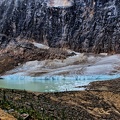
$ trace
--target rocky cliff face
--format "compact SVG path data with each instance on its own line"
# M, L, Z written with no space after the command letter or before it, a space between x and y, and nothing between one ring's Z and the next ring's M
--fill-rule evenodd
M93 52L98 53L103 52L107 52L120 53L120 0L1 0L0 3L0 47L2 48L6 47L8 43L12 41L17 44L17 40L24 39L34 40L40 42L47 44L52 47L67 47L78 51L85 52Z

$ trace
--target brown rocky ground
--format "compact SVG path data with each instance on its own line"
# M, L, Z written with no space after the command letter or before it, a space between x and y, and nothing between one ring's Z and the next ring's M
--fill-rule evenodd
M37 61L48 59L64 59L71 54L68 54L65 50L57 48L43 49L38 48L34 46L32 45L34 44L27 43L29 44L24 47L22 46L15 47L14 49L8 49L8 50L6 49L2 51L1 49L0 54L0 74L6 73L5 72L10 70L21 64L26 63L24 62L30 61L39 60Z
M88 85L86 90L91 90L104 91L102 90L107 91L112 91L112 92L116 91L120 92L120 79L118 79L114 80L102 81L92 82Z
M18 120L16 119L12 116L7 113L6 113L2 110L0 108L0 120Z
M120 79L116 79L116 80L100 82L95 82L91 83L85 91L65 92L59 93L36 93L23 91L15 90L0 89L0 107L5 110L7 111L18 119L20 119L23 113L28 114L30 116L29 120L47 120L45 119L54 120L119 120L120 118L120 90L119 92L120 84Z
M116 79L116 80L105 81L99 82L93 82L89 85L87 87L85 91L81 91L56 93L37 93L24 91L16 90L0 89L0 108L12 115L19 120L23 119L30 120L119 120L120 118L120 79ZM35 60L56 59L54 58L63 59L70 55L63 50L57 49L52 49L46 50L37 48L33 46L27 45L24 46L19 46L13 49L12 51L11 49L6 51L0 52L0 74L2 74L7 71L12 69L20 64L27 62L28 61ZM0 116L1 114L0 119L3 120L10 120L8 119L14 120L14 118L9 117L9 115L4 112L0 110ZM5 116L3 119L1 116Z

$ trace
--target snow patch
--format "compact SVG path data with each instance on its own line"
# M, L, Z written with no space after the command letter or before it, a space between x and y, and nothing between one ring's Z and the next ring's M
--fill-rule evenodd
M46 5L49 7L69 7L73 5L73 0L49 0L48 4Z
M50 48L46 45L41 44L39 43L33 42L33 45L39 48L44 49L48 49Z

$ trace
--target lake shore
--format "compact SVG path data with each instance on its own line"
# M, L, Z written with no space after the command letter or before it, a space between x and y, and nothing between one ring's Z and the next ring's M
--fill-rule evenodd
M116 80L103 81L99 82L93 82L89 85L87 87L85 91L80 91L68 92L70 91L65 92L47 93L43 93L26 91L16 90L4 89L0 89L0 107L4 110L18 119L22 119L25 113L27 116L28 114L29 120L44 119L42 120L50 119L54 119L59 120L64 119L68 120L79 119L79 120L86 119L100 120L103 119L107 120L110 119L115 120L120 118L120 79L116 79Z

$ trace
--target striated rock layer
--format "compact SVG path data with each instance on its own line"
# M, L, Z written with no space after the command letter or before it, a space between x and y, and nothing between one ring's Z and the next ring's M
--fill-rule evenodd
M102 52L115 53L120 53L120 0L1 0L0 3L0 49L5 48L11 41L17 44L17 41L23 39L35 40L35 41L47 44L51 47L65 47L73 49L77 51L86 52L93 52L98 53Z

